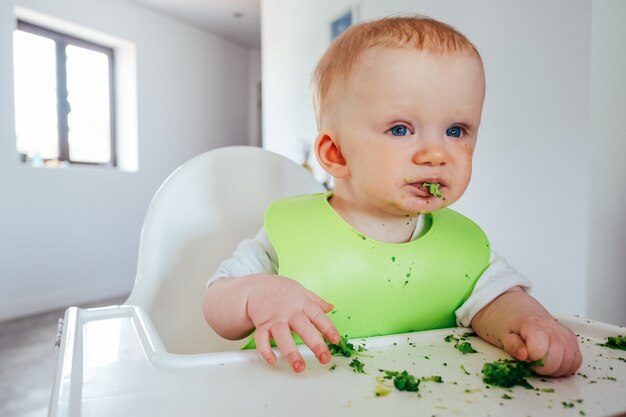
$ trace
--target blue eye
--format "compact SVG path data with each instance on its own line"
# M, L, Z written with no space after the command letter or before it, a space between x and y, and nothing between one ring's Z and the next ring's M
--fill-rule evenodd
M409 130L406 126L402 125L397 125L388 130L393 136L405 136L410 134Z
M461 128L456 126L454 126L447 129L446 130L446 135L452 137L458 138L462 136L463 134L463 132Z

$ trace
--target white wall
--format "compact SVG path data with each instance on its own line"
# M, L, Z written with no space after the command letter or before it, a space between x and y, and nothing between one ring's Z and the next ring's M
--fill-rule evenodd
M587 284L589 312L590 317L607 317L626 326L626 222L624 214L626 210L626 131L622 127L626 108L626 27L623 23L626 16L626 2L619 0L595 0L592 9L591 114L591 129L590 136L586 139L589 165L588 196L590 203L588 223L589 233L588 249L589 263Z
M248 124L248 144L255 146L262 146L261 134L261 121L262 117L261 112L261 92L260 88L261 80L261 57L260 50L251 50L248 52L249 64L249 93Z
M127 293L131 288L135 272L140 229L149 201L159 185L172 170L189 158L214 147L248 143L249 50L213 35L121 0L8 0L0 2L0 105L0 320L68 304L77 304ZM90 168L46 169L25 167L19 164L15 146L12 86L12 32L15 24L13 10L16 4L135 43L137 52L139 160L139 170L135 173Z
M358 3L358 15L363 20L401 13L426 14L451 24L466 34L477 46L483 56L487 75L487 93L472 183L466 194L454 207L480 223L489 235L493 247L534 282L533 294L555 314L593 314L593 318L626 324L625 303L611 310L603 308L600 294L588 293L588 265L592 254L588 248L589 236L590 175L598 163L589 159L591 85L590 80L592 32L590 2L585 0L519 1L484 0L468 2L461 0L363 0ZM329 23L356 3L344 0L322 0L315 2L295 2L288 0L267 0L262 3L262 61L264 92L264 146L300 162L302 157L299 139L316 137L309 82L315 64L330 42ZM605 253L603 261L610 265L605 271L603 288L610 291L619 278L617 265L625 265L615 252L624 253L623 225L620 236L594 240L594 249ZM606 49L601 52L621 56L614 58L623 64L623 52L608 34L600 41ZM615 109L613 131L623 134L616 124L622 120L623 106ZM624 187L623 165L611 185ZM623 221L612 211L607 227ZM611 15L615 8L608 4L602 7L603 14ZM618 71L612 80L625 86ZM625 13L611 17L616 24ZM622 200L615 210L624 209L622 190ZM619 284L622 291L618 297L624 299L623 284ZM604 103L604 97L598 97L595 102ZM613 158L623 157L623 151Z

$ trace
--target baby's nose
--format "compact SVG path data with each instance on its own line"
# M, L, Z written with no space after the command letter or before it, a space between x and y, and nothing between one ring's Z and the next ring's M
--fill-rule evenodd
M429 142L420 147L414 154L413 158L413 162L419 165L437 166L441 165L445 165L447 162L447 154L445 150L441 144L436 142Z

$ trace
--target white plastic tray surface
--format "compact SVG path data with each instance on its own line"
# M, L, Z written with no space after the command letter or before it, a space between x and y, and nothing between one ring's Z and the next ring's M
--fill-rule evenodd
M266 365L255 351L220 352L197 355L173 355L165 351L150 322L139 308L131 306L116 306L99 309L69 309L66 314L63 337L50 407L50 417L171 416L201 417L212 416L383 416L387 415L454 416L599 416L626 415L626 351L610 349L599 345L608 337L626 333L624 328L577 318L560 319L578 335L584 358L583 364L577 375L567 378L529 378L533 390L518 386L508 389L489 387L482 381L481 369L485 363L509 356L475 336L467 340L479 353L463 354L443 338L448 335L460 336L469 329L458 328L353 340L355 346L362 345L368 350L359 359L364 365L365 374L356 373L348 365L353 358L333 357L330 365L319 365L306 347L301 349L308 367L302 374L294 374L283 359L273 366ZM379 369L398 371L406 370L417 377L442 376L443 383L422 381L418 393L397 391ZM385 397L375 395L382 386L390 391Z

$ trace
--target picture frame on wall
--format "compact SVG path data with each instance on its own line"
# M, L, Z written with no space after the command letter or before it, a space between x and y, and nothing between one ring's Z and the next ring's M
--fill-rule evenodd
M353 6L339 16L331 22L330 26L331 36L331 42L335 39L346 29L357 21L357 5L353 5Z

